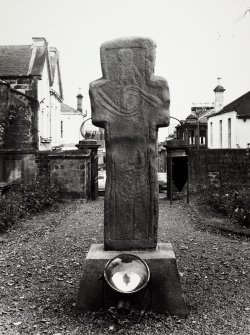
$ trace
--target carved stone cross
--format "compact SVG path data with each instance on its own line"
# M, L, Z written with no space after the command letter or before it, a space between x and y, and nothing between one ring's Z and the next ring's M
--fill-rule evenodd
M122 39L104 43L100 49L103 78L90 83L90 94L92 113L92 121L94 125L105 129L106 158L106 169L107 177L105 193L104 218L104 250L127 250L154 249L157 243L158 211L157 148L158 127L169 126L169 91L167 82L163 78L154 76L155 54L156 45L152 40L140 38Z

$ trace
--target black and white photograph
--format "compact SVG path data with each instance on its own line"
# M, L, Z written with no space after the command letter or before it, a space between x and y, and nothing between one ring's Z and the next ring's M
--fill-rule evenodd
M1 15L0 24L0 335L103 335L107 334L148 335L250 335L250 0L7 0L0 0Z

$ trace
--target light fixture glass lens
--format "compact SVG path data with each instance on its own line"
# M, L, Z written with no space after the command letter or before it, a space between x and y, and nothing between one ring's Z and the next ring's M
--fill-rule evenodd
M105 268L104 275L105 279L111 287L117 291L124 293L132 293L136 292L140 290L146 286L150 276L148 266L143 260L136 256L131 254L121 254L109 261Z

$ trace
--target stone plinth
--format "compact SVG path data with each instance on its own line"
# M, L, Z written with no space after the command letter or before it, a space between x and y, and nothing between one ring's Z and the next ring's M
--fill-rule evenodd
M177 268L175 256L171 243L162 244L158 243L155 251L135 251L131 252L144 260L148 265L150 272L150 280L144 293L133 299L133 306L138 309L147 309L161 313L167 312L171 315L176 315L184 317L188 315L181 289L179 275ZM84 264L84 268L77 300L77 308L84 312L91 311L95 311L102 308L108 308L112 306L116 307L117 301L111 297L108 293L107 285L104 280L100 278L104 271L105 266L108 261L119 254L124 253L124 251L105 251L102 244L93 244L88 253Z

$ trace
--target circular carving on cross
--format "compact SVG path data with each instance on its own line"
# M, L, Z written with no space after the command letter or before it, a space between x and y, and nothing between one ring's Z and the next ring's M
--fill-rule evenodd
M140 93L138 92L137 88L129 86L127 88L126 86L121 95L121 105L125 114L130 114L136 111L140 105L141 101Z
M142 190L144 193L147 192L148 183L147 181L147 177L143 171L138 170L134 168L127 171L124 171L121 175L121 179L126 182L121 184L120 189L119 187L119 192L122 196L126 198L131 196L134 197L140 197L141 195Z

